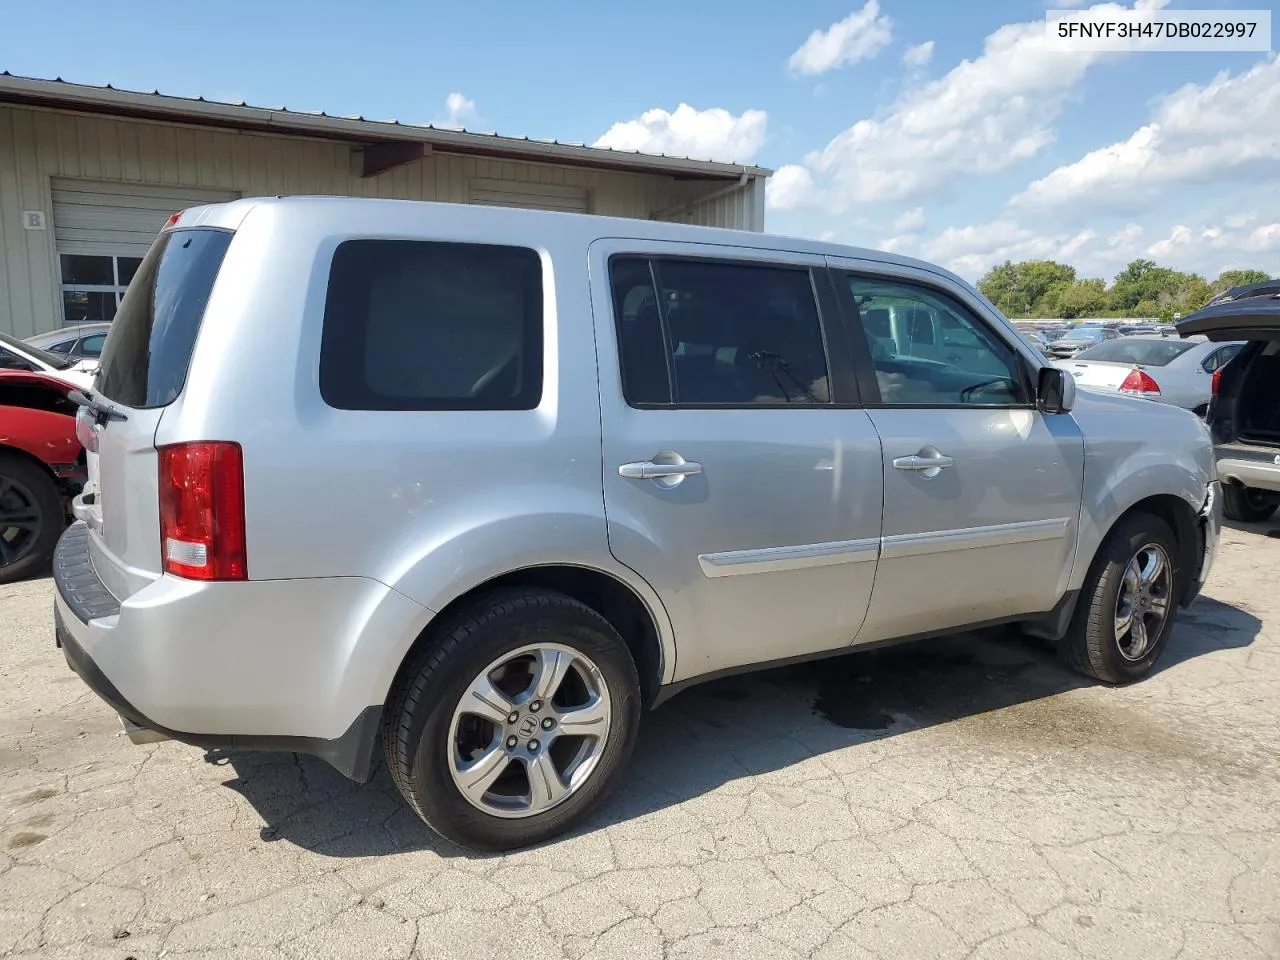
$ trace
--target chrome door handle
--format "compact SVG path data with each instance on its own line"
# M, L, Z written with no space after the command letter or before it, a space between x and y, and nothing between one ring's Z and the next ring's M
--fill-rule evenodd
M685 462L677 464L656 463L651 461L642 461L623 464L618 467L619 475L625 478L632 479L682 478L688 476L697 475L702 472L701 464L694 462Z
M916 455L900 457L892 461L894 468L898 470L919 472L924 479L932 479L940 473L942 469L954 466L954 458L944 455L934 447L925 447Z
M676 487L687 477L702 474L702 467L700 463L687 461L678 453L672 450L663 450L649 460L622 464L618 468L618 473L622 478L641 480L652 480L659 486L669 489Z
M915 456L897 457L893 462L894 469L912 471L924 471L944 468L954 466L954 459L947 456L931 457Z

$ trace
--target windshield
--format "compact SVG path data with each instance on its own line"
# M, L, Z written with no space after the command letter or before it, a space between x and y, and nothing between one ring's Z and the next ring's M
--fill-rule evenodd
M1110 340L1087 349L1077 355L1075 359L1132 364L1146 366L1164 366L1193 347L1194 342L1148 338Z
M1101 328L1091 327L1082 327L1070 331L1064 335L1063 339L1072 340L1090 340L1099 341L1103 339L1104 333Z
M54 369L62 370L74 365L75 361L41 349L24 342L4 333L0 333L0 342L20 353L33 358L45 365Z

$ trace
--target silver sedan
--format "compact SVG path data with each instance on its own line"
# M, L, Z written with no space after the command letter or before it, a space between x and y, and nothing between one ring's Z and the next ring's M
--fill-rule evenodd
M1131 336L1103 342L1081 352L1071 359L1057 361L1056 365L1071 373L1081 388L1106 393L1123 393L1173 404L1204 415L1214 391L1215 375L1242 347L1244 343L1214 343L1200 337L1186 340L1146 336Z

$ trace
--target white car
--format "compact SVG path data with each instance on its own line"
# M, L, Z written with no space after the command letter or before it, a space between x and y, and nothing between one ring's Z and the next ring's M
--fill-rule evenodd
M1121 393L1169 403L1204 415L1214 391L1216 373L1242 349L1243 343L1212 343L1201 337L1187 340L1148 336L1131 336L1103 342L1081 352L1071 359L1057 361L1056 365L1072 374L1080 388L1109 393Z
M81 388L91 388L97 365L97 360L75 360L40 349L4 333L0 333L0 369L36 371L45 373Z

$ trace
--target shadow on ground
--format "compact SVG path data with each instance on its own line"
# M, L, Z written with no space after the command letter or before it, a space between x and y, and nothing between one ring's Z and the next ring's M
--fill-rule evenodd
M985 724L986 735L1052 747L1110 738L1130 743L1139 717L1082 717L1079 701L1054 703L1056 695L1092 684L1010 629L934 639L710 682L686 691L644 718L630 774L612 799L581 828L582 833L678 804L738 778L777 770L818 755L956 721ZM356 786L314 758L284 754L212 753L206 758L235 774L225 785L243 795L264 820L263 839L288 841L321 854L340 857L369 856L430 847L447 856L475 856L441 840L410 813L381 765L370 784ZM1261 628L1261 621L1246 611L1203 597L1192 610L1183 612L1160 666L1160 671L1213 651L1250 645Z

